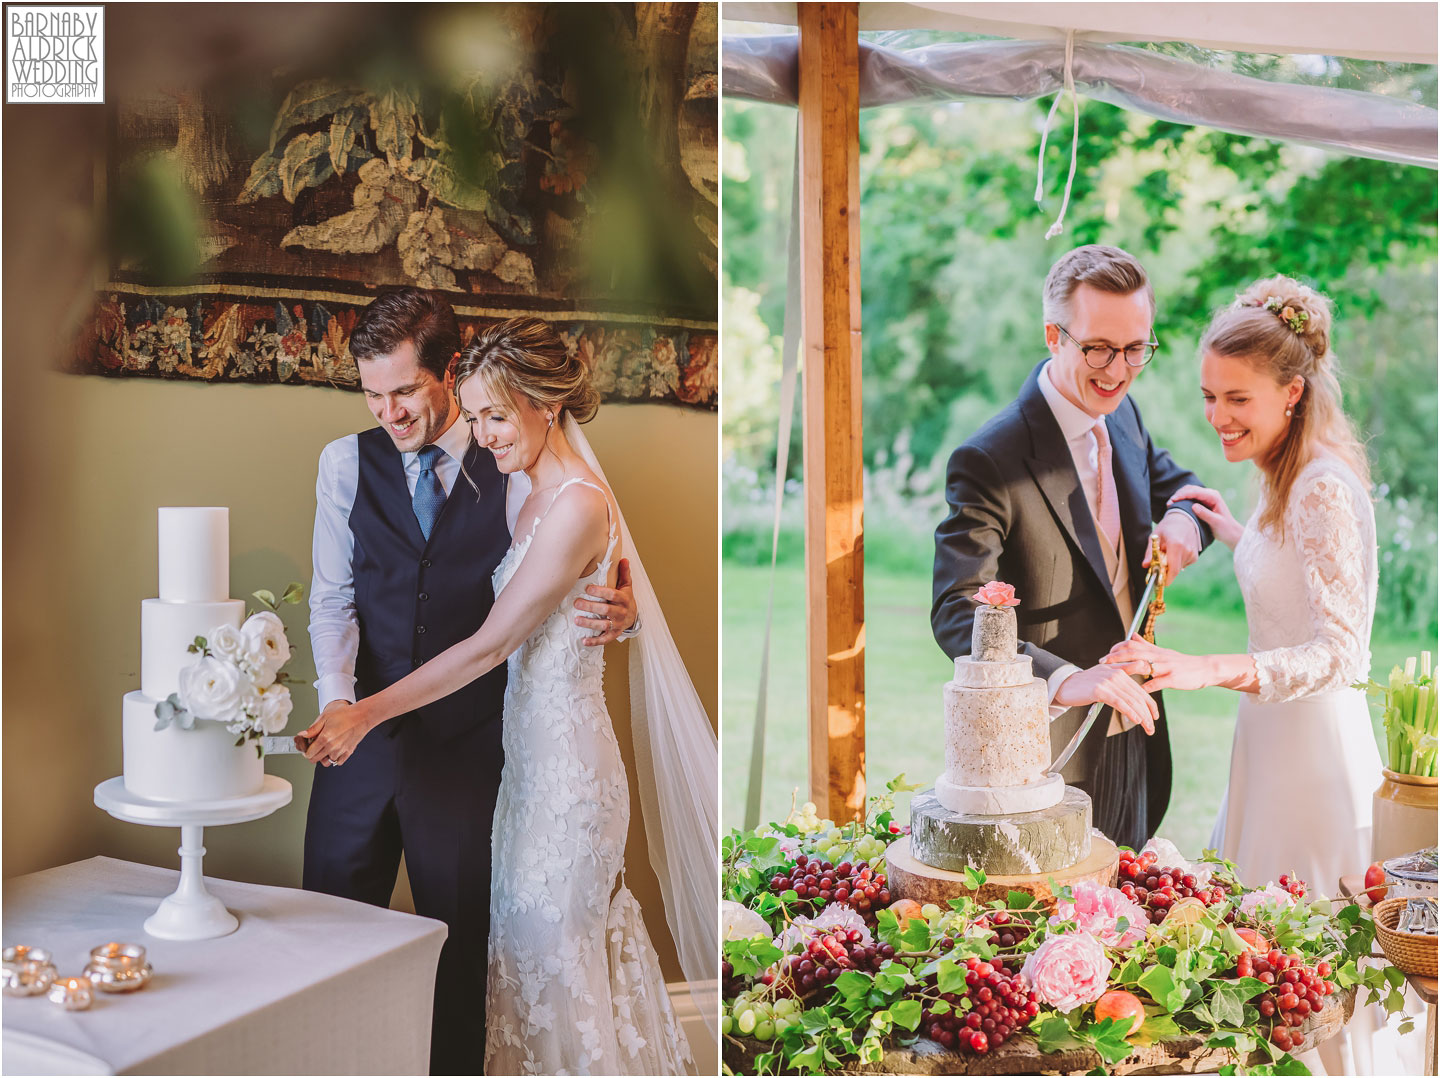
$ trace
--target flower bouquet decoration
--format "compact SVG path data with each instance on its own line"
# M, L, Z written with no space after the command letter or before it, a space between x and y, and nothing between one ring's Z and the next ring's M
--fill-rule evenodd
M1407 658L1403 666L1393 667L1386 685L1370 680L1356 685L1382 704L1388 763L1389 768L1397 773L1434 778L1437 774L1437 735L1440 731L1437 721L1437 696L1430 652L1426 651L1417 660L1414 656Z
M724 843L723 1048L726 1073L834 1073L867 1065L905 1069L923 1062L923 1073L965 1073L973 1057L989 1056L984 1073L1058 1073L1163 1067L1181 1056L1223 1073L1308 1073L1291 1052L1308 1048L1344 1018L1362 990L1393 1012L1403 1009L1401 972L1360 964L1374 948L1375 922L1361 906L1310 895L1304 883L1287 875L1257 888L1241 884L1234 865L1210 854L1192 864L1160 839L1138 852L1121 849L1116 887L1090 882L1052 887L1049 902L1019 891L983 904L969 894L940 905L890 895L885 862L887 845L907 830L892 819L893 793L912 789L900 777L872 804L866 820L838 827L806 806L782 822L728 835ZM967 890L978 894L986 875L972 867L965 872Z
M258 755L263 757L262 735L283 732L293 705L283 668L292 655L284 625L277 612L279 604L298 604L303 596L303 586L292 582L278 601L267 589L253 594L266 609L250 614L239 629L225 624L195 638L187 650L200 657L180 671L178 691L156 705L156 731L172 726L188 730L198 721L221 722L236 738L236 747L252 740Z

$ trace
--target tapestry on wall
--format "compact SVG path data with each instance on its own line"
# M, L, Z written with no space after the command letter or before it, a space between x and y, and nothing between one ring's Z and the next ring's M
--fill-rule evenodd
M108 280L75 352L73 370L94 374L359 388L347 340L359 313L381 288L409 284L449 293L467 341L487 323L522 313L545 317L590 365L604 398L716 408L717 15L710 4L480 5L428 10L430 39L471 43L448 76L405 35L395 52L350 71L158 91L117 103L106 167L112 237Z

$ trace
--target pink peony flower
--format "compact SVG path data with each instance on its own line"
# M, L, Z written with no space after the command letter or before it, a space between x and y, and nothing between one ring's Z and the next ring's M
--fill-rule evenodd
M1262 906L1278 911L1294 904L1296 898L1273 882L1261 889L1244 894L1241 899L1240 911L1243 916L1250 917Z
M1122 948L1144 938L1149 920L1143 908L1125 896L1120 890L1086 881L1072 885L1074 902L1059 901L1056 914L1049 919L1052 925L1066 921L1075 921L1081 929L1107 946ZM1127 923L1122 931L1118 923L1122 917Z
M848 931L858 929L862 934L862 944L867 946L873 943L873 937L862 916L844 903L830 903L814 918L803 916L796 917L780 936L773 941L782 951L789 952L800 949L814 939L828 932L841 929Z
M1028 956L1020 973L1042 1003L1067 1013L1080 1006L1096 1001L1104 994L1113 965L1100 942L1088 933L1073 932L1050 937Z
M973 597L973 601L999 608L1013 607L1019 605L1020 601L1015 596L1015 590L1013 586L997 581L991 581L982 587Z

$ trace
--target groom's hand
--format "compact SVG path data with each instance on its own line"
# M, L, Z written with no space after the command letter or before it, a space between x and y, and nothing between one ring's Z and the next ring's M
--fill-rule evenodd
M1153 698L1126 673L1113 667L1098 665L1071 675L1062 682L1056 691L1052 703L1066 708L1100 703L1112 707L1133 723L1142 726L1148 734L1153 734L1158 716L1158 707Z
M617 567L616 587L612 588L592 584L585 589L591 599L577 598L573 605L586 616L578 616L574 619L576 624L582 627L601 630L598 634L584 639L584 646L599 646L613 642L636 622L637 608L632 589L628 559L621 559Z
M1197 561L1199 551L1199 529L1191 518L1183 512L1168 512L1152 533L1160 538L1160 546L1166 557L1166 575L1165 586L1171 584L1180 571ZM1148 545L1141 565L1148 570L1150 563L1150 551Z

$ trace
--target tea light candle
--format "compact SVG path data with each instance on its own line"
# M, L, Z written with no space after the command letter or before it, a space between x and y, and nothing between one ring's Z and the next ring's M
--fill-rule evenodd
M55 981L49 992L49 999L69 1011L81 1011L89 1008L93 1001L93 993L91 981L84 977L67 977Z
M110 942L91 949L91 962L85 967L83 974L101 991L114 993L134 991L148 983L153 972L152 968L145 960L145 948L137 944Z
M0 959L3 963L3 979L0 984L5 994L15 996L36 995L47 991L57 975L50 952L41 948L18 945L3 949Z

